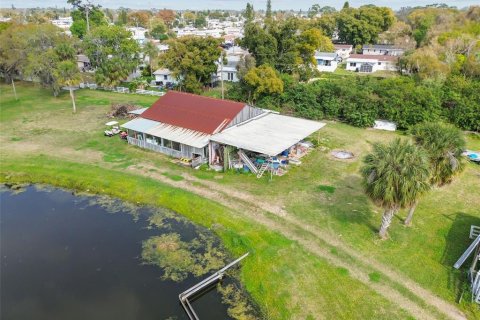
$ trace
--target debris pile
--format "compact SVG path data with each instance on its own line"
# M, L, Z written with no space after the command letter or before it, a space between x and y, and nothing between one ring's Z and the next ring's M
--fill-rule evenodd
M110 118L133 118L137 115L133 114L129 114L129 112L142 108L142 106L135 105L126 103L127 104L113 104L111 105L111 109L107 115Z

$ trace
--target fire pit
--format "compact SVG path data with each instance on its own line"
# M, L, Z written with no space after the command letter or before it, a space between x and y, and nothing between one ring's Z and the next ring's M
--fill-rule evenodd
M344 150L336 150L331 152L332 156L338 159L350 159L354 158L354 154L352 152Z

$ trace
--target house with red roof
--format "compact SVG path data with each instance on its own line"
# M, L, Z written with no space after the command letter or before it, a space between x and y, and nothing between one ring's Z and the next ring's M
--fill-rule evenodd
M225 129L259 115L265 111L240 102L218 99L175 91L169 91L161 97L149 108L142 112L140 116L122 125L128 134L127 140L131 144L163 153L176 158L198 159L204 162L208 159L208 145L211 136Z
M150 107L138 113L138 117L122 125L127 132L127 143L178 158L188 159L193 167L208 162L211 167L225 169L247 166L250 171L263 174L265 170L261 171L262 159L266 161L274 159L279 163L280 153L285 160L283 164L287 163L288 155L292 154L297 158L307 149L308 145L297 145L304 139L324 126L324 123L281 115L275 112L254 107L242 102L218 99L170 90ZM269 168L276 173L280 172L278 166Z

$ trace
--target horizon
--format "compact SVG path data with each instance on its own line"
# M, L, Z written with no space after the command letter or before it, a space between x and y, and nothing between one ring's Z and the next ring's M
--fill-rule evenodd
M144 0L135 1L123 0L93 0L92 3L98 4L105 8L113 9L117 9L122 7L136 10L145 9L145 10L156 9L189 10L243 10L248 2L252 3L255 10L265 10L267 0L254 0L250 1L236 0L211 0L197 1L193 6L190 0L170 0L162 1L160 6L158 1ZM371 4L388 7L397 10L403 7L410 7L423 6L436 3L444 3L450 6L454 6L460 9L474 5L478 5L478 2L471 0L456 0L443 2L417 0L391 0L393 1L382 0L372 1L364 0L349 1L351 7L358 7L364 5ZM341 9L345 1L326 0L328 1L302 0L296 1L294 6L291 1L283 0L276 0L271 2L273 11L284 10L306 11L314 4L319 3L323 6L330 6ZM2 9L8 9L13 5L16 9L39 8L72 8L65 0L43 0L40 7L38 0L26 0L20 1L12 1L5 7L7 0L3 4Z

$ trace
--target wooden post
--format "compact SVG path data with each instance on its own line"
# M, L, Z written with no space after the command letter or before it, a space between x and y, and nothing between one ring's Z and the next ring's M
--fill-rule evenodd
M71 98L72 100L73 109L73 113L76 113L76 107L74 95L72 87L69 88Z
M18 99L15 86L14 81L12 78L12 85L15 98L15 100L19 100Z

